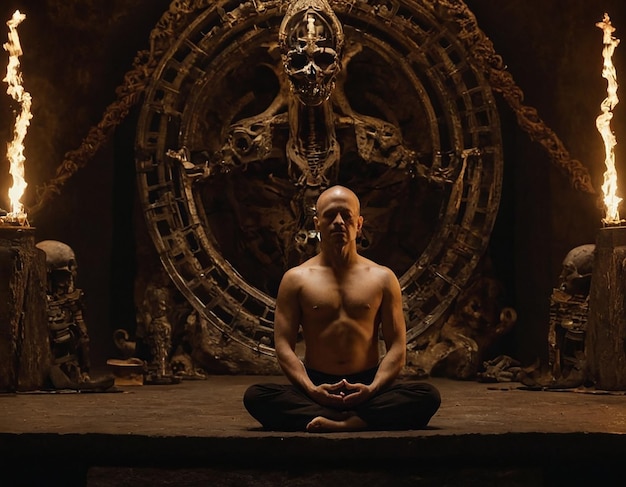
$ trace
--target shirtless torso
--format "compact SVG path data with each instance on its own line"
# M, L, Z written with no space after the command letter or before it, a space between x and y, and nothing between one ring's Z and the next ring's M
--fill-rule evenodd
M375 367L379 362L378 334L380 322L380 311L383 295L384 282L388 276L384 269L363 258L345 275L337 275L332 268L320 265L319 258L313 258L286 277L287 281L296 291L302 331L306 348L304 361L307 367L333 375L343 375L356 373Z

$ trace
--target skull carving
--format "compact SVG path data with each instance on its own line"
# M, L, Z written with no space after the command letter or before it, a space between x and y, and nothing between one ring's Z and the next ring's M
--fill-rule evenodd
M48 285L50 294L55 295L65 295L74 292L78 266L74 251L70 246L62 242L54 240L43 240L35 245L45 252L49 280Z
M284 68L290 82L293 93L305 105L316 106L321 104L329 98L334 88L336 76L341 68L341 54L344 38L342 26L326 0L296 0L288 8L280 27L279 40Z
M594 255L595 248L595 244L586 244L574 248L568 252L562 263L562 271L559 277L559 289L569 295L580 295L587 296L589 293Z

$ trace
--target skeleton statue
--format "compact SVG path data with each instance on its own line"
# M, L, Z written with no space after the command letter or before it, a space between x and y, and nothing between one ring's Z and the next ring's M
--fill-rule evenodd
M550 296L550 305L548 339L548 366L542 365L540 359L525 369L521 382L528 386L546 388L571 388L583 385L586 381L585 339L589 305L589 294L595 248L595 244L584 244L571 249L566 255L562 263L562 270L558 279L558 284Z
M50 379L55 389L107 389L113 385L113 377L106 376L96 379L90 378L90 355L88 330L83 316L83 291L75 287L78 265L73 249L65 243L54 240L43 240L35 245L46 254L47 274L47 303L49 336L53 359L50 374Z
M595 248L595 244L585 244L574 248L568 252L563 261L558 287L552 292L550 305L549 352L553 386L564 387L573 387L581 385L585 379L585 356L584 349L591 278Z
M284 69L294 96L289 98L289 138L286 149L289 162L289 178L304 189L300 196L304 210L300 213L298 230L295 239L301 249L305 249L307 243L316 237L313 224L314 204L321 191L329 186L329 181L336 179L340 154L339 145L336 138L331 104L328 101L335 87L335 79L341 68L341 56L344 40L343 29L335 14L325 0L297 0L290 5L280 26L279 41Z
M301 261L316 251L317 235L313 225L314 205L319 194L331 184L337 183L342 156L336 130L341 129L343 134L353 132L355 156L365 163L375 163L395 171L375 181L377 189L405 182L407 173L438 184L449 183L454 172L459 172L460 165L432 170L419 162L415 152L405 147L400 127L390 122L358 113L352 108L343 88L336 90L343 65L359 52L361 47L355 44L347 53L343 27L327 0L294 0L288 7L279 29L278 42L282 66L271 66L276 78L281 80L279 93L262 113L232 123L227 130L227 140L217 155L202 148L191 150L186 147L168 150L167 155L181 163L184 174L191 185L217 174L243 168L252 163L268 161L279 153L286 155L288 181L271 176L263 183L271 194L293 195L290 200L290 208L293 214L293 225L284 224L277 233L285 242L282 247L286 256L294 246ZM287 127L288 139L285 147L274 147L275 134ZM244 228L245 217L235 211L240 228Z

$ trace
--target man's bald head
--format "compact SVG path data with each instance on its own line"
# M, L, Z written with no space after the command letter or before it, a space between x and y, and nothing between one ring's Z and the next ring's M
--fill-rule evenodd
M326 205L331 201L342 200L351 205L355 210L356 216L360 215L360 202L358 197L352 190L340 185L335 185L322 192L317 201L316 206L316 210L318 214L322 212L325 205Z

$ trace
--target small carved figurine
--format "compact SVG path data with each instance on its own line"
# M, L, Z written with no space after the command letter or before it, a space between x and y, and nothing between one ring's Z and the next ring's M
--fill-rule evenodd
M145 380L145 384L168 384L177 383L181 380L174 376L171 367L170 358L172 343L172 328L168 316L170 298L167 288L150 285L145 290L142 321L143 329L141 334L143 339L148 346L150 354L147 376Z

